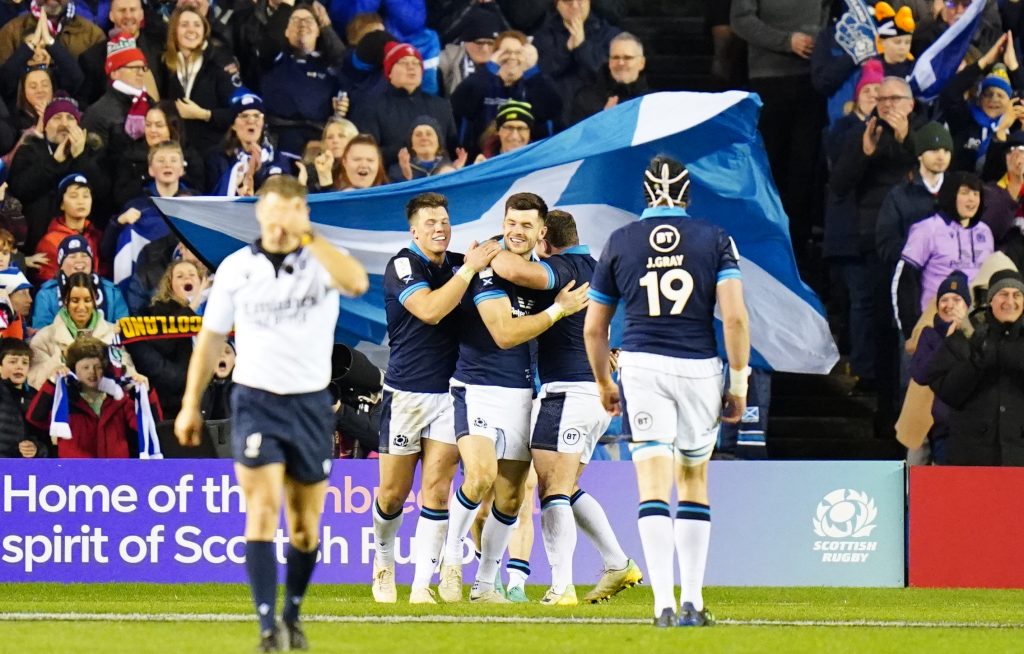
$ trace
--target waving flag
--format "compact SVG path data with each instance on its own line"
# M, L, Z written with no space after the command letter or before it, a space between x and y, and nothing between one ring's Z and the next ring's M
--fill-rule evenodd
M961 17L920 55L908 80L911 85L914 96L925 101L931 101L938 97L942 89L955 74L966 53L975 32L979 24L986 2L972 2Z
M691 214L709 219L725 228L735 239L741 255L755 364L775 370L827 374L839 357L819 301L798 275L788 234L788 220L783 211L756 128L761 102L755 95L734 91L720 94L657 93L606 110L553 137L454 173L353 192L320 194L310 197L311 216L316 228L335 243L344 246L366 266L371 276L371 290L359 299L343 299L338 336L347 342L383 343L386 336L382 276L387 260L411 240L403 207L413 195L431 190L449 197L454 250L462 251L469 243L500 232L506 197L525 190L539 194L551 206L574 214L581 240L598 253L613 229L638 218L643 209L642 172L653 155L663 152L687 164L693 180ZM155 200L193 250L213 264L259 235L251 199L185 198Z

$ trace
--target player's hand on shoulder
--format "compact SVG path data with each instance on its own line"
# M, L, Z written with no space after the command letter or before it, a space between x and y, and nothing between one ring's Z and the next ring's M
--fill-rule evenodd
M746 407L746 398L726 393L723 399L723 403L722 422L729 424L735 424L739 423Z
M180 445L186 447L193 447L198 446L200 442L203 424L203 418L198 408L191 408L183 407L175 418L174 427L174 432Z
M500 248L496 242L492 240L488 240L481 243L473 242L467 250L465 254L465 265L477 272L487 267L499 251L500 253Z
M556 297L556 302L561 305L566 315L571 315L585 308L589 304L588 292L590 287L589 283L585 283L578 287L574 286L576 281L572 280L561 289Z

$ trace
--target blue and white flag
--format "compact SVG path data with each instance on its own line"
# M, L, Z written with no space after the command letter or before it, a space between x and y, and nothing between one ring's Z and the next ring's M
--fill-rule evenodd
M69 405L67 385L67 376L59 375L55 382L55 388L51 410L49 435L55 444L58 439L72 439L69 420Z
M133 276L139 256L143 248L152 241L167 235L169 231L166 224L155 211L151 211L152 215L144 215L135 223L125 226L121 231L118 236L113 268L113 280L115 284L123 287Z
M723 94L659 93L636 99L602 112L553 137L453 173L359 191L315 195L310 198L311 218L317 230L361 260L372 277L370 291L359 299L343 299L338 337L348 343L384 343L386 335L382 277L387 261L411 240L403 206L413 195L431 190L447 195L453 231L452 250L463 251L470 242L500 233L506 197L528 190L542 196L550 207L570 211L576 220L581 241L599 253L613 229L638 218L645 206L642 190L643 171L654 154L668 154L687 164L692 178L690 215L707 218L727 229L738 245L751 324L754 365L781 371L828 373L839 358L824 312L816 296L799 278L788 233L788 222L773 182L757 125L761 102L756 95L734 90ZM253 198L154 199L192 249L212 265L259 236L253 210Z
M163 459L156 426L149 398L149 388L145 386L136 386L133 392L136 414L136 425L138 437L139 453L139 459Z
M908 80L915 97L929 102L938 97L944 87L954 76L965 55L979 24L986 2L972 2L961 17L952 25L934 42L919 57Z

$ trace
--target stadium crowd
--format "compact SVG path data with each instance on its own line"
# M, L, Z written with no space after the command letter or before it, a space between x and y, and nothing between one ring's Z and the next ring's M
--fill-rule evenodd
M195 195L252 196L271 175L293 173L312 193L358 189L450 172L516 149L649 91L642 42L619 27L627 3L614 0L341 0L308 3L303 0L0 0L0 324L4 338L0 354L0 456L138 456L133 405L117 384L149 386L156 415L174 418L192 345L188 339L120 343L117 321L126 316L200 316L212 274L167 227L152 198ZM709 4L708 20L716 51L711 72L723 86L753 89L765 102L760 127L801 265L809 260L807 244L821 239L831 309L860 392L875 395L882 429L898 426L915 459L947 463L1021 464L1023 364L1019 353L1024 265L1024 100L1024 75L1018 62L1021 3L988 0L959 72L928 100L905 82L923 52L963 17L972 0L865 0L878 31L878 54L861 60L845 52L836 29L849 5L841 0L723 0ZM79 380L70 386L71 439L50 440L54 396L69 371ZM226 417L223 386L213 385L205 402L210 420ZM233 359L229 344L216 377L229 382ZM342 389L366 407L376 389Z

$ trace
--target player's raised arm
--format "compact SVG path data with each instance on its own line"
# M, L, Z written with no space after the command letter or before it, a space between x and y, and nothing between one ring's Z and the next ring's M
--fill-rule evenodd
M309 228L300 233L300 241L313 255L317 260L328 272L333 282L333 286L343 293L350 296L359 296L366 292L370 286L367 272L360 262L354 257L335 248L331 242ZM307 210L307 225L308 223L308 208Z
M491 260L500 249L496 241L490 240L480 244L473 242L465 254L465 261L456 274L441 287L436 290L424 287L414 292L403 301L403 306L418 319L428 324L436 325L458 305L477 272L487 267Z
M569 282L557 295L554 303L541 313L532 315L513 317L512 307L508 296L498 293L491 297L477 301L477 308L486 327L497 345L504 350L526 342L542 333L563 317L574 314L587 306L589 283L574 289L575 282Z
M510 252L500 251L493 259L491 266L499 276L517 285L536 290L548 290L554 288L554 277L549 266L541 262L527 260Z

